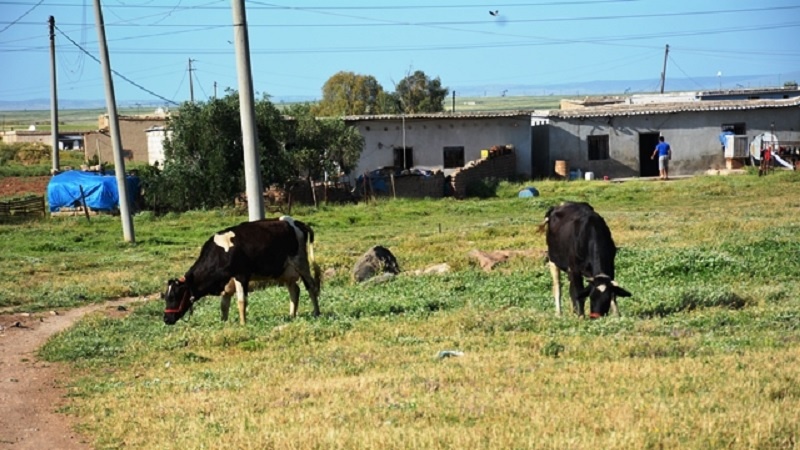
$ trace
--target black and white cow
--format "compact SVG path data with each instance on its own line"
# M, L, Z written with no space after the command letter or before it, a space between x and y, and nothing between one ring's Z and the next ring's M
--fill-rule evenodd
M561 315L561 304L560 271L565 271L568 275L570 286L569 290L574 312L583 318L585 298L590 298L590 318L596 318L607 315L610 308L619 316L616 297L628 297L632 295L616 283L615 278L614 262L617 249L605 220L587 203L575 203L567 202L548 210L540 230L546 229L546 237L550 269L553 280L553 292L557 314ZM588 286L584 287L584 277L588 282Z
M295 317L297 313L300 291L297 281L301 279L313 303L314 315L319 316L320 269L314 262L313 252L314 232L309 226L288 216L283 216L278 219L268 219L242 223L218 232L206 241L197 260L182 278L169 280L164 296L166 303L164 322L170 325L174 324L192 308L194 302L207 295L221 295L221 306L222 320L227 322L232 294L237 294L240 323L245 324L248 288L249 281L264 281L286 285L290 294L290 316Z

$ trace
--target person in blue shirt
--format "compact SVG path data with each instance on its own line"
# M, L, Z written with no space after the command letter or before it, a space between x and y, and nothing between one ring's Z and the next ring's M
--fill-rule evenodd
M655 158L657 154L658 156L660 177L661 180L668 180L668 170L669 162L671 158L671 148L669 143L665 142L665 138L662 136L659 137L659 142L655 148L654 152L651 156L651 160Z

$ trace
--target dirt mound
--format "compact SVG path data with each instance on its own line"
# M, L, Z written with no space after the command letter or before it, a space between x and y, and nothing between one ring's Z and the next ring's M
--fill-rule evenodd
M45 196L51 176L47 176L15 177L0 177L0 198L9 198L22 196L30 194Z

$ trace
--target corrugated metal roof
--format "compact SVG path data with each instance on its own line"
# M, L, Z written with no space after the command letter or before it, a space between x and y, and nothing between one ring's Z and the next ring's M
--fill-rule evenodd
M358 115L344 116L343 119L348 122L363 121L399 120L406 119L404 120L425 119L441 120L452 119L470 119L491 118L514 117L529 117L533 111L515 110L517 111L476 112L452 113L419 113L402 115L398 114L364 115Z
M795 107L800 106L800 96L789 99L734 100L716 101L704 101L673 103L658 103L631 105L620 105L593 107L565 110L551 110L546 117L561 118L577 118L623 116L665 114L683 112L720 111L747 110L773 108Z

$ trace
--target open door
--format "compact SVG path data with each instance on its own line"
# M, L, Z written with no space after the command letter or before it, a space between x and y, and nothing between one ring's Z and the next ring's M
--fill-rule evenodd
M659 133L639 133L639 147L640 169L640 177L654 177L659 175L658 163L658 159L651 160L652 153L658 143Z

